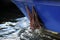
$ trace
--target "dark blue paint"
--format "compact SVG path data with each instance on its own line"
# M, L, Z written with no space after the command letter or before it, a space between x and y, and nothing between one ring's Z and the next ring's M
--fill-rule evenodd
M37 13L40 18L41 18L45 25L45 28L49 30L56 31L54 32L59 32L60 34L60 3L58 2L49 2L47 1L43 2L44 1L35 2L37 1L33 2L24 2L20 1L22 2L16 1L13 2L18 6L18 7L24 14L24 15L28 17L25 7L25 4L26 6L27 4L32 12L32 6L33 4L35 8L38 13Z

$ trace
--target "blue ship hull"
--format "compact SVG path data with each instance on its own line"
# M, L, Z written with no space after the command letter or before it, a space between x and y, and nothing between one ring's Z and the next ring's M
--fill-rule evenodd
M46 29L53 31L58 32L60 33L60 3L56 2L53 2L49 1L51 2L45 1L44 2L42 1L37 2L35 1L36 2L30 1L25 2L27 1L20 1L14 0L11 2L15 3L18 8L22 11L24 15L28 17L28 15L25 8L25 4L26 6L27 4L32 12L32 6L34 5L35 8L38 13L37 13L39 17L40 18L41 18L44 24Z

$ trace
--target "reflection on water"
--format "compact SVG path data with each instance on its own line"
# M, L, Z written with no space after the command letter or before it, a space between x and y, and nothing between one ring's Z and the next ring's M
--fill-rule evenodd
M29 20L25 17L21 18L18 18L14 20L16 22L10 22L12 21L6 22L5 22L2 24L0 24L0 40L46 40L44 39L48 40L50 39L46 39L49 38L51 39L50 36L47 36L43 35L43 37L48 37L46 38L45 38L45 39L40 36L42 36L41 33L41 29L37 29L33 31L31 30L29 26L30 26L30 24ZM55 38L54 40L56 40Z
M29 26L30 25L30 21L25 17L21 18L14 19L17 21L15 22L10 22L12 21L8 22L4 22L3 24L0 24L0 40L37 40L41 40L40 35L39 35L37 30L37 33L32 31ZM2 39L1 38L2 36ZM12 38L13 39L11 39L11 38Z
M21 18L17 18L16 21L18 22L5 22L2 24L0 24L0 37L12 37L18 36L18 34L20 30L25 28L28 27L29 23L29 20L25 17ZM14 35L15 36L13 36L13 35Z

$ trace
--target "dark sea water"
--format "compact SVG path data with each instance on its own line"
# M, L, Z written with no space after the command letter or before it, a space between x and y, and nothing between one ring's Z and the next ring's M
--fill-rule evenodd
M1 24L0 25L0 40L41 40L40 35L38 35L38 34L33 32L30 28L30 22L27 17L24 17L20 18L14 19L15 22L10 21L6 22L4 22Z
M12 21L4 22L1 24L0 25L0 38L15 38L19 37L20 39L19 35L21 30L23 30L29 27L29 20L25 17L21 18L14 19L17 21L15 22L10 22Z
M21 17L23 18L18 18L13 20L13 21L4 22L1 24L0 25L0 40L50 40L46 38L45 39L42 37L40 36L42 36L41 31L41 29L37 29L33 31L33 30L30 29L30 22L28 18L26 17ZM44 35L42 35L45 37L48 37ZM50 38L51 39L49 35L48 38ZM55 40L57 39L53 39L51 40Z

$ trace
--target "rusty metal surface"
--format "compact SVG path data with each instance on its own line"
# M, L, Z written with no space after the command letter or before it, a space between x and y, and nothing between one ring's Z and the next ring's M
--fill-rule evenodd
M34 6L32 6L32 14L30 11L28 7L29 6L26 6L26 10L28 14L30 21L30 28L34 30L37 29L43 29L39 31L42 31L42 35L46 35L46 36L41 38L45 39L44 38L47 40L47 38L50 39L51 40L55 39L56 40L60 39L60 35L58 34L51 33L50 31L46 32L48 31L44 30L46 28L42 28L44 27L40 25L42 24L39 20L37 14L35 10ZM49 38L49 37L50 37L51 38Z
M40 29L41 27L40 23L41 24L40 22L39 22L37 14L35 10L34 6L32 6L32 14L30 11L28 7L29 6L26 6L26 10L28 14L30 21L30 25L31 29L34 29L32 30L36 29Z

